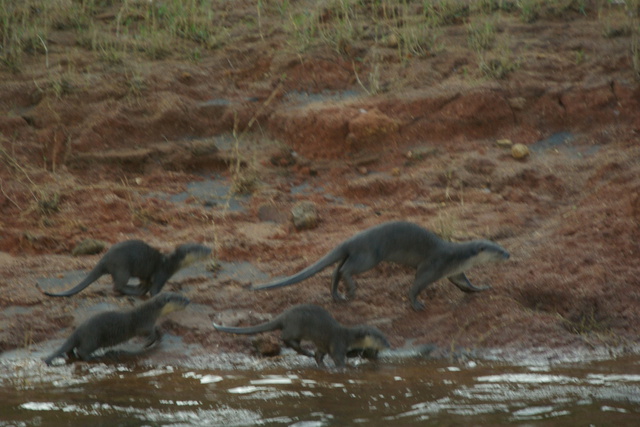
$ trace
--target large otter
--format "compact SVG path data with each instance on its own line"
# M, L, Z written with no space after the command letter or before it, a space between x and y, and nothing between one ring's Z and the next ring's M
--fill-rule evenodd
M48 366L57 357L65 356L70 357L75 352L80 359L87 361L94 359L93 353L100 348L110 347L124 342L136 336L146 336L147 340L144 347L148 347L160 339L162 334L155 324L158 318L163 315L175 311L184 309L189 303L189 299L176 293L167 292L154 297L133 309L122 311L107 311L96 315L83 322L71 335L60 348L43 360Z
M415 224L406 222L387 222L362 231L339 245L315 263L296 274L286 278L252 288L258 290L267 289L290 285L309 278L333 263L340 262L333 273L331 293L334 300L342 300L346 298L338 293L338 284L342 277L347 284L347 296L352 297L355 293L356 286L352 276L369 270L384 260L417 268L414 283L409 292L410 301L414 310L423 310L425 305L417 300L417 295L433 282L445 277L465 292L477 292L490 288L475 286L469 281L464 272L474 266L493 261L508 259L510 254L498 244L485 240L480 240L458 243L444 241L433 233Z
M318 365L322 365L324 356L329 354L337 367L344 367L347 355L350 351L355 350L366 353L368 358L375 358L379 350L389 348L389 343L383 334L376 328L364 325L360 326L348 327L341 325L327 310L315 305L305 304L291 307L270 321L262 324L250 327L229 327L213 324L216 329L220 331L238 334L251 334L282 329L281 336L285 344L300 354L310 357L314 357ZM308 340L314 343L316 350L314 354L302 348L300 344L302 340Z
M128 240L114 245L109 249L85 279L72 289L59 293L43 292L49 296L64 297L73 295L83 290L103 275L108 274L112 276L114 290L126 295L141 296L148 292L153 296L158 294L168 279L180 269L205 258L211 253L211 249L203 245L191 243L177 246L173 252L166 255L142 241L138 240ZM140 282L138 286L128 285L128 281L132 277L139 278Z

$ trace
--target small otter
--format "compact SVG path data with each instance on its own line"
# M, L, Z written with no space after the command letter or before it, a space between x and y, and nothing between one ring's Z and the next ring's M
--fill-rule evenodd
M133 309L122 311L108 311L100 313L83 322L71 335L59 349L46 358L44 362L48 365L56 358L61 356L71 357L74 351L79 358L85 361L89 361L96 358L92 355L98 348L110 347L124 342L136 336L148 336L144 347L148 348L158 340L163 333L154 325L159 317L174 311L182 310L190 303L189 299L176 293L168 292L154 297Z
M370 270L382 261L386 261L411 266L417 269L414 283L409 292L409 297L413 308L417 311L424 309L424 304L416 300L419 293L432 283L445 277L465 292L478 292L491 287L476 287L469 281L464 272L476 265L509 258L509 253L498 244L485 240L480 240L458 243L444 241L433 233L415 224L407 222L387 222L362 231L339 245L315 263L292 276L263 285L251 288L258 290L287 286L309 278L333 263L340 262L333 273L331 293L335 301L347 299L338 293L338 285L341 278L347 283L348 297L354 297L356 285L351 276Z
M343 326L327 311L319 306L308 304L294 306L284 311L271 321L251 327L226 327L214 323L213 326L220 331L238 334L251 334L276 330L282 330L281 337L286 346L290 347L300 354L310 357L314 357L318 365L322 365L324 356L329 354L337 367L344 367L347 354L354 349L367 354L367 358L375 358L379 350L391 347L386 338L377 328L365 325L350 327ZM300 346L302 340L308 340L314 343L316 350L315 355Z
M153 296L158 294L169 278L179 270L193 263L206 258L211 253L211 249L203 245L191 243L178 246L169 255L165 255L141 240L128 240L113 245L105 254L85 279L72 289L59 293L54 293L43 291L47 296L64 297L73 295L83 290L103 275L108 274L112 276L114 290L125 295L141 296L148 292ZM139 286L127 285L130 277L137 277L140 281Z

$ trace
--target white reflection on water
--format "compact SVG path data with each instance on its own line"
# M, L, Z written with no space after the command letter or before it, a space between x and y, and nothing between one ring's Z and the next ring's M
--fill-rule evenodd
M84 416L98 416L105 413L118 413L131 418L153 422L187 423L191 425L257 425L263 419L259 412L241 409L236 409L225 406L214 410L197 408L189 411L179 410L172 408L166 411L156 409L152 412L145 408L127 407L102 403L96 403L86 406L48 402L27 402L19 406L21 409L35 411L60 411L64 413L72 413ZM172 402L171 405L182 406L200 406L200 402L186 401L188 402Z
M563 384L570 383L574 383L578 381L577 379L565 376L556 375L528 374L512 374L494 375L479 377L478 376L477 381L482 382L490 382L494 383L496 382L519 383L536 383L540 384L547 383L558 383Z

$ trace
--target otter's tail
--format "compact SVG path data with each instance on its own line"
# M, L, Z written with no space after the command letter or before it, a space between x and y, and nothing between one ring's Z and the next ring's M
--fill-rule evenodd
M214 328L219 331L238 334L252 334L282 329L282 325L279 318L278 317L268 322L253 326L249 327L228 327L220 325L213 323Z
M259 290L268 289L286 286L300 282L316 274L328 266L346 258L348 255L342 244L328 253L323 257L313 264L293 275L283 279L266 284L257 286L250 288L253 290Z
M105 274L101 266L102 265L97 265L89 274L85 279L72 289L59 293L52 293L47 291L41 290L46 295L56 297L65 297L73 295L80 292L98 279Z

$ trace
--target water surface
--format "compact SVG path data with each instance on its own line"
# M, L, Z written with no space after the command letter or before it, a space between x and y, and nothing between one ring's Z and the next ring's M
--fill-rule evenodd
M640 418L640 360L637 356L610 361L559 364L533 363L517 365L486 361L451 362L418 360L404 361L352 362L352 366L343 372L316 368L310 360L289 353L272 364L240 354L244 369L231 369L235 355L226 355L218 363L215 357L196 369L173 366L156 367L133 364L78 363L74 365L46 367L37 359L0 359L0 426L29 425L291 425L304 426L361 425L635 425ZM297 362L291 367L280 366L288 360Z

